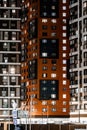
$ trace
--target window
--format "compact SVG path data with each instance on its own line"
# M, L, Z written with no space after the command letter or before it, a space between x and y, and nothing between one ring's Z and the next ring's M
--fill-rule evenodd
M66 19L63 19L63 23L66 24Z
M47 25L42 25L42 29L45 30L47 29Z
M42 32L42 36L47 36L47 32Z
M10 73L13 74L15 74L15 67L13 65L10 69Z
M66 85L66 80L63 80L63 85Z
M63 46L63 50L65 51L66 50L66 46Z
M64 70L62 71L66 71L67 70L66 67L61 68Z
M57 69L57 67L56 66L52 66L51 70L56 71Z
M51 8L53 10L55 10L56 6L55 8L55 5L52 5Z
M48 54L44 52L43 54L42 52L42 57L47 57L48 55Z
M12 76L11 78L11 82L16 82L16 77Z
M42 69L43 70L47 70L48 69L47 66L43 66Z
M52 112L56 112L57 111L56 108L52 108Z
M1 107L5 108L8 108L8 99L3 99L3 106Z
M47 101L42 101L42 105L47 105Z
M65 60L63 60L63 64L66 64L68 62Z
M44 72L42 75L43 78L46 78L47 76L46 72L45 74Z
M57 11L58 7L58 1L54 2L55 1L49 1L51 0L46 1L42 0L44 1L40 1L40 17L49 17L47 18L54 17L58 17L58 9ZM49 8L48 9L48 7L49 7Z
M66 78L66 74L63 74L63 78Z
M58 43L58 39L50 39L46 38L48 39L41 39L40 42L40 57L43 58L58 58L58 48L59 50Z
M66 94L63 94L63 98L66 98Z
M51 26L52 31L53 30L56 30L57 28L57 26Z
M52 78L56 78L57 75L54 73L52 73L51 76Z
M66 30L66 26L63 26L63 30Z
M42 108L42 112L47 112L47 108Z
M66 3L66 0L62 0L63 3Z
M53 23L57 23L57 20L56 19L52 19L51 22Z
M61 7L64 9L62 10L66 10L66 6Z
M52 106L53 105L56 105L56 101L51 101Z
M57 34L58 33L52 32L51 35L53 37L55 37Z
M66 57L66 53L63 53L63 57Z
M67 104L66 101L63 101L63 105L66 105Z
M57 99L58 99L58 81L56 80L40 80L40 98L41 100L45 100L49 99L47 100L54 99L52 100ZM54 102L54 104L55 104L55 103Z
M47 23L48 22L47 19L42 19L42 23Z
M47 60L45 59L43 59L42 62L43 64L47 64Z
M56 99L57 97L56 96L58 95L54 94L51 94L51 99Z
M66 44L66 40L63 40L63 44Z
M62 16L65 17L66 17L66 13L63 13Z
M62 37L66 37L66 33L61 34L64 36Z
M63 112L66 112L66 108L63 108Z

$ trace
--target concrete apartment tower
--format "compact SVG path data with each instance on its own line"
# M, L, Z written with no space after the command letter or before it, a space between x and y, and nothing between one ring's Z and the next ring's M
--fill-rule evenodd
M86 121L87 113L87 0L70 0L70 23L69 21L70 27L70 38L69 36L70 44L70 88L71 92L70 111L71 120L82 122L80 121Z
M16 103L17 102L19 108L20 96L20 64L21 66L20 59L20 41L21 43L20 36L20 8L20 0L0 0L0 120L4 122L12 120L12 105L13 99Z
M69 66L69 37L67 30L67 26L69 15L69 0L24 0L26 1L22 1L22 7L21 28L22 32L21 37L21 101L26 105L25 109L29 111L32 117L47 117L68 118L69 116L69 102L70 98L69 83L69 72L68 74Z

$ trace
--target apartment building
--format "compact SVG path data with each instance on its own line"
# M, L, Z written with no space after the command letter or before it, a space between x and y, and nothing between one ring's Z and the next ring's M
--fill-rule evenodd
M69 102L70 98L69 83L69 75L68 71L69 67L69 39L67 29L67 24L69 20L69 0L37 0L26 0L24 1L22 0L22 7L21 28L22 32L21 37L21 99L22 103L26 104L25 108L24 109L28 110L31 117L55 117L66 118L66 120L69 116Z
M20 0L0 0L0 120L4 121L8 120L8 121L12 120L12 103L13 101L17 102L19 108L20 96L20 64L21 66L20 59L20 41L21 43L20 36L20 16Z
M71 120L73 121L73 119L77 121L85 121L85 117L87 117L87 0L70 0L70 20L69 25L70 23L70 38L69 36L70 44L70 88L71 92L70 111Z

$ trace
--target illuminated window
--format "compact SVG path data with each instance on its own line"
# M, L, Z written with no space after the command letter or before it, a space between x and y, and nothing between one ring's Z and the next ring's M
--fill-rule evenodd
M63 60L63 64L66 64L68 62L65 60Z
M63 80L63 85L66 85L66 80Z
M66 40L63 40L63 44L66 44Z
M63 30L66 30L66 26L63 26Z
M56 78L57 75L54 73L52 73L51 76L52 78Z
M66 33L63 33L63 37L66 37Z
M63 67L63 71L66 71L66 67Z
M63 57L66 57L66 53L63 53Z
M66 10L66 6L61 7L64 9L62 10Z
M10 72L11 74L15 74L15 67L14 66L10 68Z
M66 101L63 101L63 105L66 105L67 104Z
M47 19L42 19L43 24L44 23L47 23L48 22Z
M42 75L43 78L46 78L47 76L46 72L45 74L44 72Z
M63 98L66 98L66 94L63 94Z
M66 112L66 108L63 108L63 112Z
M63 3L66 3L66 0L62 0Z
M66 46L63 46L63 50L66 50Z
M56 19L52 19L51 22L53 23L57 23L57 20Z
M63 78L66 78L66 74L63 74Z

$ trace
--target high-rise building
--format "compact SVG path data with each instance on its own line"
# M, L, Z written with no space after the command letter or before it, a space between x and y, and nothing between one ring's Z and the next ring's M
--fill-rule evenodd
M24 0L26 1L22 1L22 7L21 28L22 32L21 37L21 101L25 103L26 105L26 109L31 112L30 113L32 117L61 117L65 118L69 117L69 102L70 98L69 85L69 72L68 74L69 66L69 40L67 28L67 24L69 20L69 0L38 0L28 0L30 1Z
M19 108L20 96L20 64L21 66L20 59L20 41L21 43L20 36L20 8L20 0L0 0L0 120L4 120L4 121L8 120L10 121L12 117L12 102L15 101L17 102Z
M87 117L87 0L70 0L70 23L69 21L70 27L70 39L69 37L70 43L70 87L71 91L70 112L71 120L76 119L76 121L85 121L85 117Z

